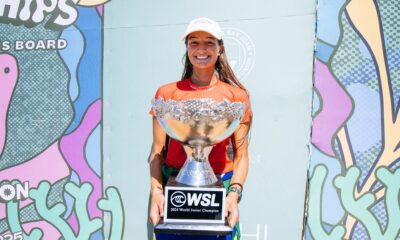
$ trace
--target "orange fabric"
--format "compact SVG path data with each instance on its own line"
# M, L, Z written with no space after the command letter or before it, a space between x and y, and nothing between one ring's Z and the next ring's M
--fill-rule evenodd
M169 99L178 101L180 100L204 98L210 98L216 101L221 101L225 99L229 100L231 102L241 102L245 103L245 114L240 123L247 123L251 121L251 110L248 93L244 90L221 81L217 81L215 84L205 87L201 87L194 84L188 79L183 80L165 85L159 88L156 93L155 98L161 97L165 100L169 100ZM210 153L209 158L210 163L215 173L219 174L228 172L233 170L233 162L228 156L227 152L229 145L229 137L227 139L215 145ZM165 164L171 167L179 169L182 167L186 159L186 154L182 146L178 141L171 139L169 145L167 157ZM152 108L149 113L154 116Z

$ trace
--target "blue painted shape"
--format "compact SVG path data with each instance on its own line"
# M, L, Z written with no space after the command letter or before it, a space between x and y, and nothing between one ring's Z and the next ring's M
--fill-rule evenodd
M362 55L366 58L370 60L372 60L372 56L369 50L362 39L360 37L359 42L359 49Z
M315 240L312 236L309 228L307 224L305 232L305 240ZM322 223L322 227L324 228L327 233L331 232L332 228L333 227L326 224Z
M367 150L379 142L381 138L381 130L380 101L380 97L379 93L362 84L357 83L349 86L347 90L354 100L354 111L352 116L347 123L348 130L350 139L351 139L352 147L354 152Z
M312 116L314 117L317 112L320 108L321 105L319 97L316 91L316 90L313 91L312 106Z
M76 172L75 171L71 171L71 174L70 181L78 185L80 185L80 179Z
M75 24L81 31L85 40L85 50L78 68L78 77L80 89L80 94L76 101L74 102L75 114L74 118L65 134L68 134L77 128L85 112L89 105L101 96L101 77L102 37L101 22L95 7L78 7L79 16Z
M316 53L315 53L317 58L323 62L326 63L328 62L334 50L333 47L319 40L317 40L316 47Z
M338 77L341 83L346 87L355 83L361 83L366 85L368 82L373 81L377 81L376 79L378 78L375 66L374 61L366 59L362 62L362 63L346 72L343 76Z
M311 174L316 165L321 164L325 165L327 167L328 171L327 179L323 188L322 205L322 216L323 221L330 224L335 225L340 222L345 213L341 206L340 200L335 187L333 185L333 180L336 176L341 174L341 166L338 159L328 156L322 153L316 148L311 144L310 170Z
M317 8L318 13L317 18L317 37L332 45L337 45L339 39L340 33L339 17L339 13L346 0L319 0Z
M103 238L103 234L101 230L99 230L97 231L91 235L90 240L102 240Z
M400 81L400 77L397 71L399 71L400 69L400 63L399 65L400 59L400 48L396 48L398 49L386 49L387 59L392 84L393 92L393 96L394 108L397 109L399 108L400 95L400 91L398 91L398 87L396 90L395 85L396 81L398 86L400 84L399 79Z
M66 210L64 214L64 219L68 219L71 214L73 210L74 204L74 198L71 196L65 191L64 192L64 197L66 208ZM71 171L70 181L78 185L80 185L80 181L79 176L75 173L77 172Z
M310 230L307 224L305 232L305 240L314 240L311 235Z
M65 63L70 73L69 93L72 101L75 101L79 95L79 86L77 76L77 71L79 60L83 53L84 47L84 40L82 35L76 27L72 25L64 30L61 34L60 38L64 39L68 42L68 46L64 49L60 50L59 51L61 57Z
M101 177L101 127L102 126L98 125L89 137L86 143L85 149L85 153L86 159L88 163L91 168L96 174L99 177Z

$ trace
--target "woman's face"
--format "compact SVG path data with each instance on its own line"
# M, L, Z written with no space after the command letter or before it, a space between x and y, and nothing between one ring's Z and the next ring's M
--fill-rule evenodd
M217 59L220 52L220 47L218 43L218 40L208 33L206 32L199 31L191 33L188 37L187 44L187 53L189 60L193 66L194 69L209 69L214 70Z

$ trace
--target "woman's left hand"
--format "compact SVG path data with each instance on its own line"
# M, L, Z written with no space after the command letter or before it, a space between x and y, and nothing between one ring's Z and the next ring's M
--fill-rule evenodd
M239 219L238 199L238 198L237 194L233 193L230 193L226 198L226 208L225 210L229 225L233 228L237 223Z

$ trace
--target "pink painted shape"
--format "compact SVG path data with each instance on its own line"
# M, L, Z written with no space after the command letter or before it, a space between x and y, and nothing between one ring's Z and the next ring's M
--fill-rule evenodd
M335 156L332 146L332 140L338 130L345 122L351 113L352 109L352 102L350 97L338 83L326 65L317 60L315 61L315 77L314 86L320 94L322 99L322 111L314 118L312 126L312 143L321 151L330 156Z
M81 182L89 182L93 187L93 191L89 199L88 206L90 217L98 217L102 216L102 212L97 208L97 201L102 197L101 179L95 174L86 161L84 152L85 144L93 130L100 123L101 117L101 100L97 100L92 104L90 105L79 127L73 132L63 137L60 142L61 151L69 165L77 174L81 180Z
M75 234L77 234L79 230L79 226L75 212L76 211L72 211L72 212L67 221L69 225L70 225L73 230Z
M70 170L64 159L61 154L59 149L57 143L55 143L52 145L42 153L36 157L22 164L8 168L4 170L0 171L0 180L12 180L17 179L22 182L29 181L29 188L36 188L40 182L46 180L52 184L61 179L66 177L70 175ZM32 199L27 199L20 202L20 208L32 203ZM5 211L0 211L0 219L5 218ZM0 202L0 209L5 209L5 204Z
M30 231L34 228L39 228L41 229L43 233L43 238L42 236L41 240L53 240L58 239L62 236L61 235L55 227L45 221L37 221L35 222L31 222L22 224L22 228L24 229L25 233L30 233Z
M103 8L104 10L103 5L100 5L96 7L98 13L101 18L103 15Z
M11 98L13 92L18 78L18 69L17 60L12 55L6 54L0 54L0 156L4 148L6 137L6 123L8 108Z

